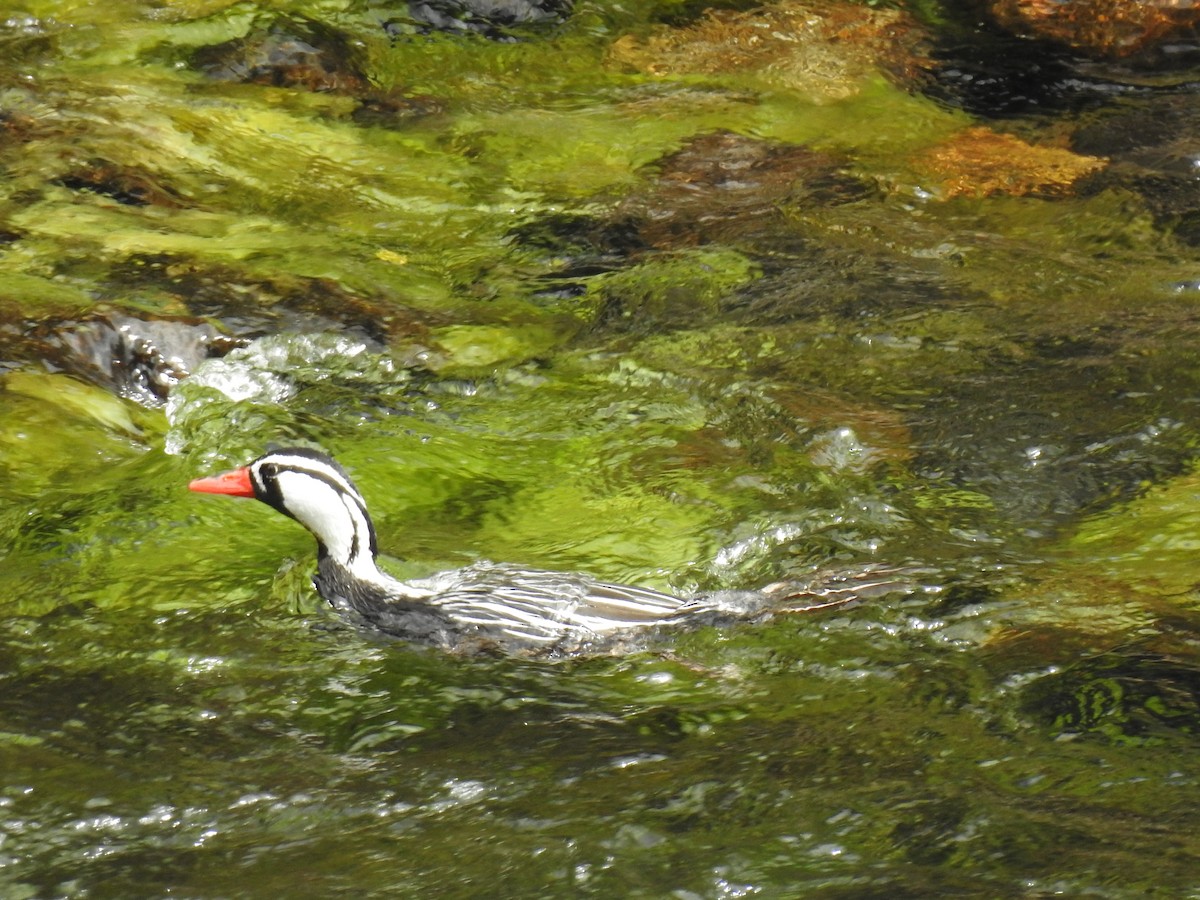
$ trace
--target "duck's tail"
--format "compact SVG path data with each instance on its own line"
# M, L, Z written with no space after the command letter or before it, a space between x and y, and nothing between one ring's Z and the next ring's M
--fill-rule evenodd
M824 610L895 594L911 594L930 589L920 578L930 572L914 566L901 567L895 566L871 565L865 568L849 569L828 569L815 572L808 579L781 581L766 586L760 590L768 599L767 609L774 613L797 613Z

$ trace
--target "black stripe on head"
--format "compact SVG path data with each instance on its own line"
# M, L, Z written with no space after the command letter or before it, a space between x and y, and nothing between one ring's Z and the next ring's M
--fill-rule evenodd
M281 466L316 474L322 466L339 476L354 494L359 494L351 478L338 462L325 452L307 447L290 447L288 448L276 448L258 458L250 465L255 465L266 462L273 462ZM305 465L303 461L310 461L317 464L316 466Z
M365 501L347 472L328 454L312 448L296 447L275 449L263 455L250 464L251 479L257 499L289 517L294 517L286 505L277 476L283 472L298 472L328 485L337 493L349 495L360 509L368 527L369 533L370 552L374 555L378 552L375 532ZM352 549L352 557L360 551L355 534L355 545Z

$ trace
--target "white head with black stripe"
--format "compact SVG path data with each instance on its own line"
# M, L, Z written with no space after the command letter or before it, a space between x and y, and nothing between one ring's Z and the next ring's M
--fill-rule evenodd
M363 498L345 471L329 455L307 448L285 448L271 451L244 467L190 482L188 489L199 492L256 498L301 523L316 537L321 555L327 556L358 577L371 578L378 574L375 562L377 549L375 532Z

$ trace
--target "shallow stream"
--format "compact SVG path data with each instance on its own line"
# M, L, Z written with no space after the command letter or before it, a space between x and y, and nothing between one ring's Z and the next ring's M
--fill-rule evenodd
M528 22L432 24L401 4L299 0L271 3L25 0L4 12L0 38L0 892L5 898L258 897L1200 897L1200 616L1196 556L1200 541L1200 239L1194 231L1200 114L1186 53L1167 70L1054 59L1071 72L1018 104L997 73L995 110L964 89L964 59L1004 57L994 32L974 29L970 4L785 4L711 27L696 3L544 3ZM679 633L640 653L546 662L456 657L367 634L341 621L312 591L312 537L261 504L188 494L186 482L290 442L324 446L353 472L398 569L413 576L488 558L691 594L878 564L913 574L913 592L842 609ZM741 29L804 49L801 65L778 49L758 59Z

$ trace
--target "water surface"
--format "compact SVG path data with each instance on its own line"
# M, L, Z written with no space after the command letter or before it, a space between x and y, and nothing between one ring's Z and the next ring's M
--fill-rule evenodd
M591 4L497 33L429 33L379 4L30 3L3 23L0 241L0 884L6 897L512 896L557 897L1191 896L1200 891L1195 753L1200 716L1200 605L1195 592L1197 254L1187 215L1194 72L1159 72L1159 91L1099 91L1130 72L1093 67L1071 96L990 116L933 70L906 79L876 46L819 44L816 82L777 67L646 70L633 50L699 20L689 4ZM188 479L257 456L270 442L324 445L354 473L399 570L415 575L484 558L594 574L686 594L878 563L917 572L915 592L830 612L682 633L642 653L553 663L452 657L357 631L321 605L308 581L316 557L309 534L261 505L187 494ZM1103 171L1035 190L1009 185L958 194L928 160L977 126L1104 162ZM89 328L165 320L180 328L162 349L224 333L238 349L191 359L166 400L115 373ZM328 53L326 74L237 80L282 35ZM915 4L907 26L929 43L992 39L960 28L955 5Z

